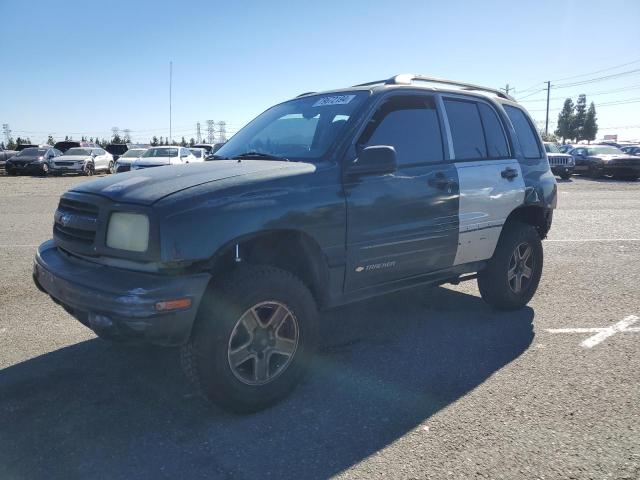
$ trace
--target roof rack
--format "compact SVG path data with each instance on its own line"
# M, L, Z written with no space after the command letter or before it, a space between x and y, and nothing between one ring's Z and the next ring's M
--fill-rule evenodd
M376 81L355 85L355 87L376 85L380 84L395 85L411 85L413 81L420 81L462 87L463 90L478 91L482 91L492 93L500 97L513 101L515 101L515 99L501 90L481 86L452 80L413 74L400 74L385 80Z
M300 94L296 96L296 98L300 98L301 97L312 94L316 93L318 92L311 91L309 92L305 92Z

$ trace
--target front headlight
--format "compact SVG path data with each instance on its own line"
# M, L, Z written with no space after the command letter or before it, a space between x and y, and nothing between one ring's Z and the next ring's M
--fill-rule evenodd
M107 232L107 247L136 252L144 252L147 250L149 241L149 220L147 216L143 214L122 212L113 212L110 217Z

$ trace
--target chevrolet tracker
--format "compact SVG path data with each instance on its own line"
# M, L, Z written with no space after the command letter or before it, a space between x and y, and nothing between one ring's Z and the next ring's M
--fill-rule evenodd
M36 284L77 319L103 337L182 347L183 369L210 400L234 411L256 411L278 401L296 385L309 363L316 345L319 310L411 287L477 279L481 296L495 308L509 310L524 307L537 290L543 266L542 240L550 229L557 188L541 141L527 112L510 97L499 91L465 83L412 75L401 76L330 92L307 93L268 109L231 138L215 155L215 161L141 170L79 184L61 197L54 219L53 238L38 247L33 273Z

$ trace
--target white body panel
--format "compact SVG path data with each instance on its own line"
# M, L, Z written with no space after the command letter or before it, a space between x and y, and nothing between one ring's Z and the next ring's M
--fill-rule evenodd
M454 265L488 259L492 257L504 223L509 214L516 208L522 205L524 201L525 186L519 163L514 158L505 160L487 160L467 162L459 162L455 164L458 174L460 196L459 211L459 240ZM502 171L510 167L517 171L518 175L510 180L502 177Z

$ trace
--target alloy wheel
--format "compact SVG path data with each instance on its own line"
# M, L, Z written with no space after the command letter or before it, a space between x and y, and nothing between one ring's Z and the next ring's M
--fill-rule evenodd
M514 250L510 259L507 275L510 288L515 294L520 294L527 289L533 276L534 266L534 257L532 248L528 243L524 242L518 245Z
M283 303L276 301L266 301L255 305L246 311L238 320L231 334L228 344L228 361L230 369L236 378L247 385L263 385L272 381L286 370L292 361L298 346L299 338L299 332L298 321L292 311Z

